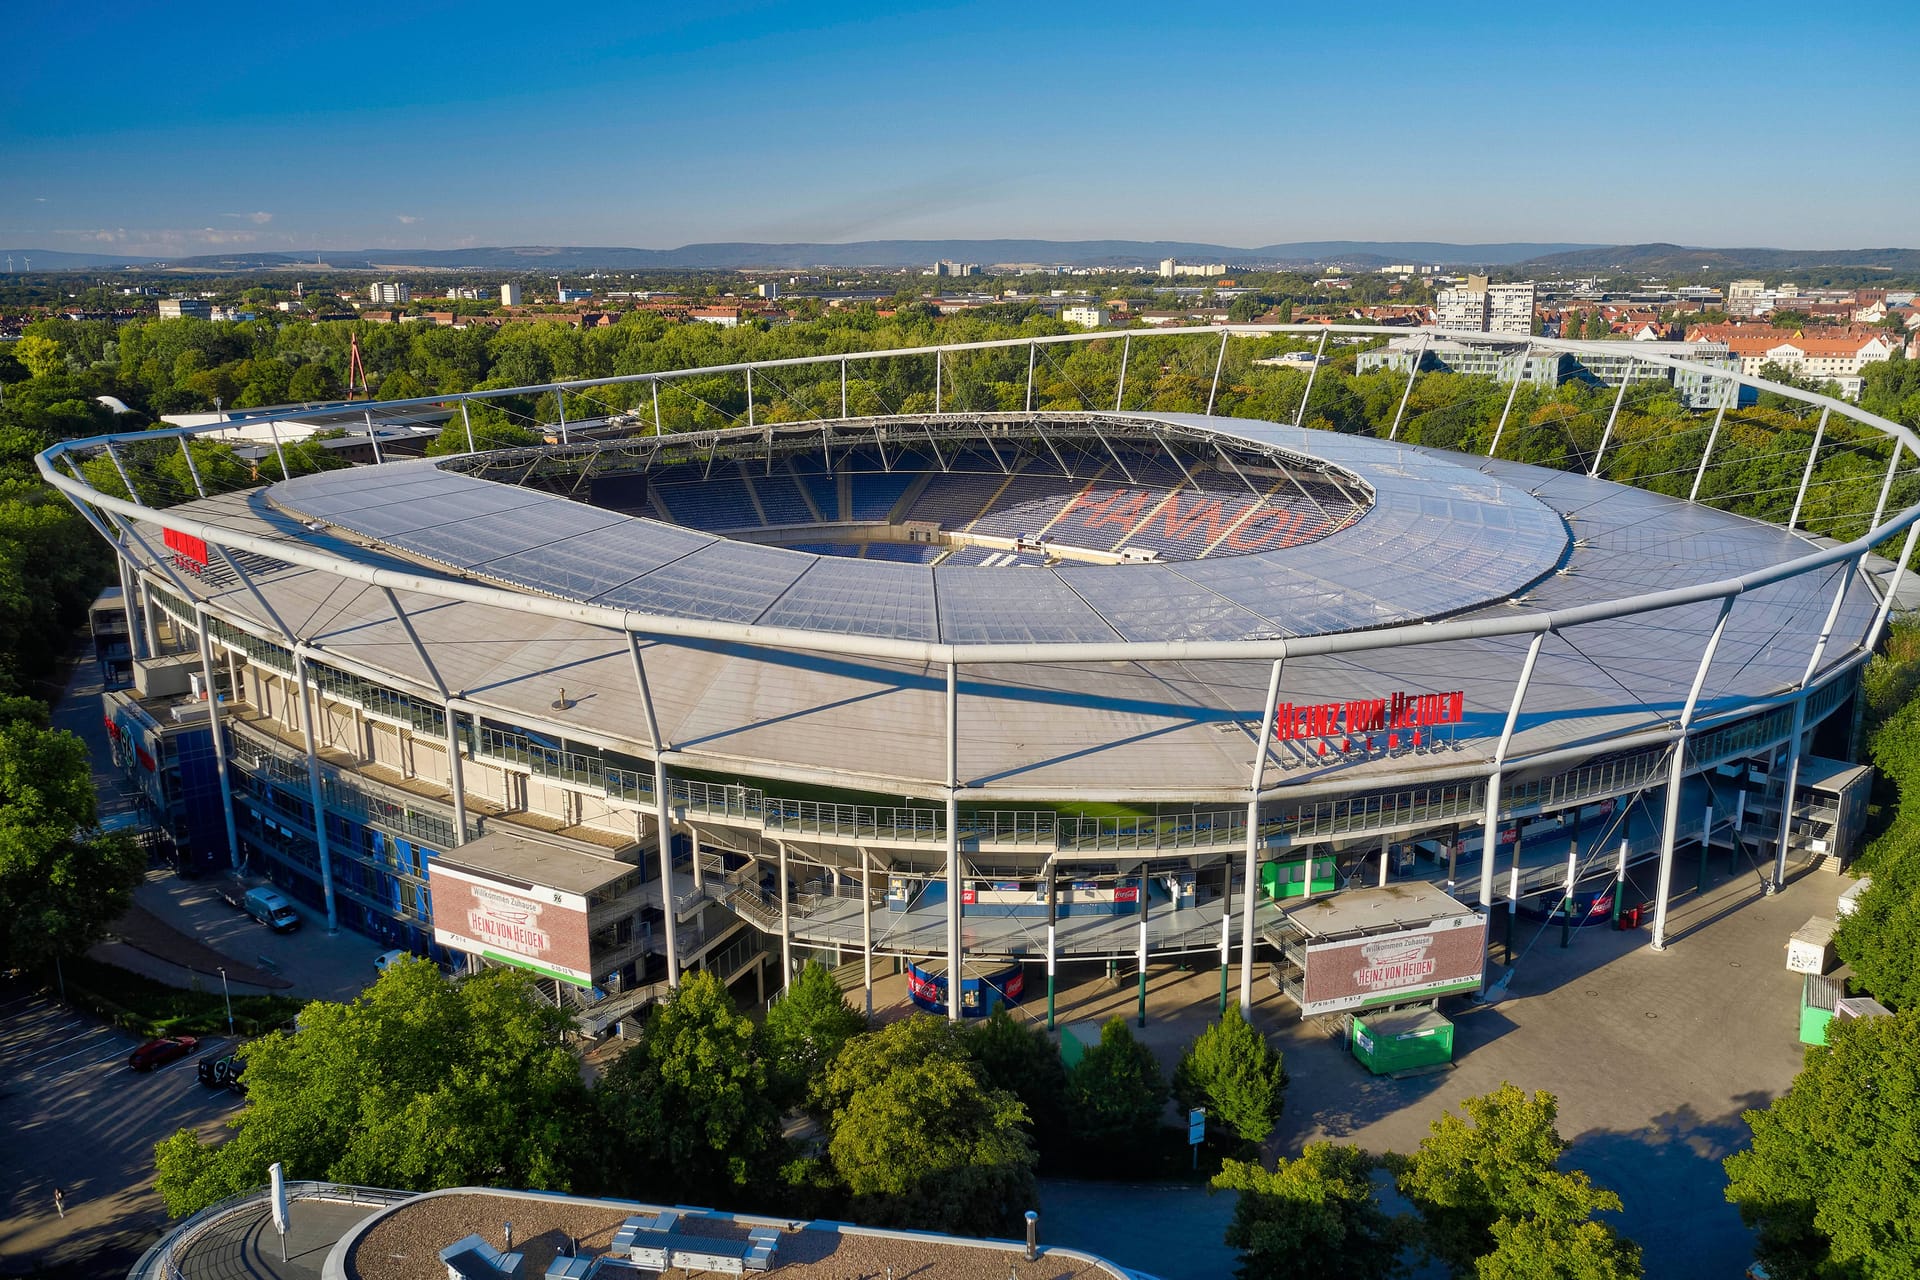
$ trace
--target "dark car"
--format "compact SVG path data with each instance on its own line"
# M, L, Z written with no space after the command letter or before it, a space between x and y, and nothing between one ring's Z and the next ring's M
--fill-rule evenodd
M192 1054L198 1046L197 1038L188 1036L153 1038L129 1054L128 1064L133 1070L144 1072Z
M197 1071L200 1084L212 1088L225 1088L242 1094L247 1090L242 1078L245 1070L245 1059L235 1052L216 1058L202 1060L198 1065Z

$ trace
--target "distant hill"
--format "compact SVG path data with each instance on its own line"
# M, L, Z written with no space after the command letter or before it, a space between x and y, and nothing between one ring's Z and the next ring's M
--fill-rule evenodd
M151 258L118 256L27 248L17 249L0 249L0 267L4 267L6 258L12 257L14 273L22 273L28 270L29 260L33 271L56 271L101 269L151 265L159 260Z
M1920 250L1891 248L1843 250L1719 249L1660 244L1621 246L1520 242L1459 245L1440 242L1323 241L1278 243L1252 248L1179 241L980 239L976 240L882 240L841 243L791 243L715 242L662 249L604 246L515 246L451 249L366 249L214 254L162 259L31 249L0 250L0 259L13 254L16 271L34 270L88 270L134 267L233 272L307 268L311 270L467 270L538 276L600 270L788 270L925 267L940 260L996 265L1155 267L1166 257L1244 267L1375 267L1402 262L1466 268L1508 267L1569 274L1623 272L1656 274L1830 272L1843 275L1920 275Z
M1072 241L997 239L993 240L890 240L841 243L793 243L715 242L663 249L599 246L516 246L458 249L368 249L247 254L228 253L170 260L169 267L232 271L285 268L486 270L539 274L592 270L753 269L793 270L915 267L945 260L997 265L1156 267L1166 257L1243 266L1302 266L1336 263L1370 267L1400 261L1469 266L1503 266L1544 254L1591 247L1556 243L1453 245L1428 242L1310 242L1247 248L1194 242L1111 240Z
M1560 273L1602 273L1612 271L1673 275L1704 272L1721 276L1734 271L1773 276L1784 272L1825 271L1850 274L1877 273L1906 276L1920 274L1920 250L1893 248L1829 250L1796 250L1761 248L1699 248L1660 243L1628 246L1586 247L1529 258L1517 265Z

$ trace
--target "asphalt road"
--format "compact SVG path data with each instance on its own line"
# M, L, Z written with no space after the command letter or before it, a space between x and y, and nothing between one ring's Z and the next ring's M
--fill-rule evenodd
M152 1182L152 1145L184 1126L211 1131L242 1102L238 1094L201 1087L195 1069L200 1057L223 1052L231 1042L222 1037L202 1038L196 1054L142 1074L125 1065L139 1039L33 992L0 987L0 1129L8 1138L0 1147L0 1275L97 1276L124 1274L167 1221ZM52 1193L56 1186L65 1192L66 1218L56 1215Z

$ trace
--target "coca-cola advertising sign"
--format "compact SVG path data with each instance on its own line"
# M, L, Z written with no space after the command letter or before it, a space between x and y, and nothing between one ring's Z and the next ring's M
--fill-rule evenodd
M1303 983L1302 1016L1368 1007L1477 988L1483 980L1485 953L1484 918L1470 914L1436 921L1415 930L1308 945Z
M591 986L590 939L585 897L537 885L527 890L449 867L436 860L429 862L435 940L440 944L584 987Z

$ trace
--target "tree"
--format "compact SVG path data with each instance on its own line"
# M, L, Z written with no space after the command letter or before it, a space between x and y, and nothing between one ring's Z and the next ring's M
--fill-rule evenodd
M1738 1206L1743 1220L1761 1232L1755 1254L1777 1280L1888 1280L1920 1274L1920 1010L1911 1008L1895 1015L1830 1024L1828 1045L1807 1050L1805 1065L1788 1092L1765 1109L1748 1111L1744 1117L1753 1134L1752 1147L1726 1159L1727 1198Z
M886 1078L890 1074L934 1058L963 1059L968 1056L963 1032L947 1020L923 1013L915 1013L875 1031L849 1040L814 1085L812 1103L815 1110L836 1124L857 1092Z
M1355 1276L1390 1280L1406 1270L1400 1260L1411 1229L1406 1220L1386 1213L1378 1202L1370 1177L1378 1162L1364 1150L1322 1142L1307 1144L1298 1160L1280 1160L1270 1173L1259 1164L1227 1160L1209 1186L1240 1193L1225 1241L1242 1253L1237 1274L1244 1280L1350 1280Z
M1065 1071L1056 1047L1043 1030L1022 1026L1003 1005L999 1005L990 1016L966 1032L966 1048L978 1066L985 1084L1011 1092L1026 1106L1037 1147L1044 1156L1065 1132Z
M587 1108L577 1057L565 1042L569 1018L540 997L527 973L504 968L450 981L426 961L406 959L391 966L350 1005L316 1000L303 1009L296 1032L276 1032L245 1046L249 1105L228 1122L234 1136L217 1146L184 1129L156 1146L156 1186L175 1217L266 1183L269 1164L281 1161L292 1176L418 1190L465 1184L569 1190Z
M769 1092L768 1070L755 1024L737 1009L717 975L704 972L687 976L675 994L651 1010L637 1043L612 1065L595 1094L611 1140L606 1144L607 1174L617 1192L643 1198L662 1197L674 1202L723 1199L761 1177L779 1149L779 1117Z
M1450 1112L1437 1119L1413 1156L1387 1156L1399 1189L1421 1216L1425 1248L1461 1276L1474 1274L1478 1259L1497 1250L1496 1224L1540 1218L1557 1230L1587 1220L1595 1211L1620 1209L1618 1196L1593 1188L1585 1173L1561 1171L1556 1165L1566 1146L1556 1129L1557 1101L1544 1091L1529 1095L1508 1082L1488 1095L1464 1100L1465 1118Z
M795 1105L804 1099L810 1082L820 1077L848 1040L865 1030L866 1020L847 1001L830 971L817 960L808 960L779 999L768 1009L764 1024L765 1047L775 1098L783 1107Z
M1477 1260L1475 1274L1478 1280L1639 1280L1643 1274L1639 1247L1600 1222L1584 1221L1568 1223L1540 1217L1528 1217L1517 1221L1501 1218L1491 1229L1497 1247Z
M85 950L130 906L132 889L144 877L145 857L124 833L103 835L96 828L96 802L86 747L74 734L48 729L44 706L26 697L0 697L0 966L32 967Z
M30 333L18 339L15 345L15 354L33 378L47 377L64 368L65 363L58 341L38 334Z
M984 1085L974 1064L965 1057L937 1051L917 1061L881 1072L862 1071L867 1082L854 1092L835 1124L829 1150L835 1167L852 1193L855 1215L865 1223L971 1234L1009 1234L1036 1199L1032 1171L1036 1158L1026 1130L1027 1111L1012 1093ZM877 1050L878 1035L851 1041L842 1055L858 1057Z
M1222 1018L1200 1034L1176 1068L1173 1084L1174 1095L1185 1108L1205 1106L1212 1121L1232 1132L1243 1142L1256 1145L1267 1140L1278 1120L1288 1079L1281 1056L1247 1020L1237 1004L1230 1004Z
M1092 1149L1110 1156L1135 1153L1150 1145L1158 1129L1169 1089L1152 1051L1133 1037L1122 1017L1116 1016L1103 1025L1099 1044L1088 1049L1067 1076L1067 1110L1073 1132Z

